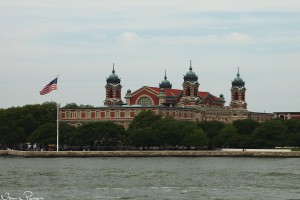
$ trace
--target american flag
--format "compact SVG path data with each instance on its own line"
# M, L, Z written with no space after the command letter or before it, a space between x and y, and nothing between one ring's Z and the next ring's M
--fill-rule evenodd
M56 90L57 88L57 79L59 78L56 78L53 80L48 84L40 91L40 95L44 95L49 93L53 90Z

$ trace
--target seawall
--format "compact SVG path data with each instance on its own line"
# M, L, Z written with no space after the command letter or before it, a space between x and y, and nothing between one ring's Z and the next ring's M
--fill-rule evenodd
M1 150L0 155L16 156L21 157L253 157L288 158L300 158L300 151L284 152L267 152L245 151L231 151L233 152L227 151L58 151L60 152L52 151L25 151L5 150Z

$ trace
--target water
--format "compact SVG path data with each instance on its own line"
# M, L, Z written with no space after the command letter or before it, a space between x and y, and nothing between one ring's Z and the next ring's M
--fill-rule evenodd
M10 197L23 199L31 193L23 193L27 191L32 192L32 197L47 199L128 199L149 200L160 199L164 200L171 199L269 199L300 199L300 158L275 159L271 158L30 158L0 157L0 194L4 199L8 197L8 192Z

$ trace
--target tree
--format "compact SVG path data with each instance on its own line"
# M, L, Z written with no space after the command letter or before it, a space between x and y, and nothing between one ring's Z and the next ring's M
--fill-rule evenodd
M225 123L216 121L202 121L204 122L200 122L197 124L199 128L203 130L207 135L209 139L209 149L211 149L216 145L216 141L215 141L217 137L221 132L221 130L225 127Z
M155 123L161 120L161 116L157 115L155 115L151 110L141 111L138 115L137 114L134 118L127 131L128 139L127 143L137 147L147 147L155 145L155 139L153 134L150 130L150 127Z
M238 134L241 135L248 135L248 136L252 135L255 129L260 126L259 122L255 121L251 119L246 119L244 120L239 120L233 121L233 125L236 129Z
M31 133L39 126L44 123L51 122L55 122L56 116L56 104L52 102L47 102L41 105L37 104L38 105L26 105L22 107L13 107L3 110L2 111L0 117L1 122L0 126L1 132L1 142L2 146L17 149L22 148L23 145L28 142L28 138Z
M288 133L287 144L289 146L296 147L300 147L300 120L292 119L288 120L286 120L285 119L284 124L287 128Z
M79 106L75 103L67 103L66 105L61 108L70 109L75 109L81 107Z
M204 136L200 134L202 130L199 129L194 122L184 121L179 121L172 119L168 118L166 119L162 119L158 121L151 126L151 132L153 135L155 143L155 145L161 147L165 148L170 146L174 148L177 146L186 146L197 145L195 144L202 146L202 142L198 141L202 139L205 140ZM194 139L196 139L194 143L190 141ZM197 131L200 130L199 132Z
M255 146L255 144L253 144L253 136L254 130L260 126L260 123L251 119L247 119L243 120L237 120L233 122L233 126L236 128L237 132L237 147L244 148L248 148L252 146Z
M148 129L143 130L139 129L138 130L132 131L129 135L129 140L133 146L138 147L143 147L144 150L147 147L155 146L155 138L153 133Z
M280 120L270 120L262 123L260 127L256 128L254 132L254 138L255 146L259 148L273 148L277 146L284 146L286 143L287 134L288 130L284 124L284 122Z
M161 119L161 116L157 115L150 110L146 110L139 113L139 114L135 116L132 122L129 127L129 131L131 129L141 129L148 128L155 122Z
M78 127L76 131L75 139L74 139L76 144L80 146L90 146L91 149L95 149L99 146L117 146L124 143L125 130L118 125L112 122L95 122L93 123L88 123Z
M207 136L203 131L202 129L195 129L191 132L186 133L183 139L182 143L189 149L191 146L196 147L201 147L208 146L209 142L209 140Z
M228 124L222 129L220 134L216 136L215 141L215 145L219 147L237 147L238 145L238 134L236 129L232 124Z
M57 142L57 133L56 128L57 128L56 124L52 123L47 123L40 125L29 137L28 141L32 144L36 144L35 143L39 146L44 148L48 146L50 144L56 144Z
M59 126L59 137L60 145L74 146L75 145L75 141L76 127L73 126L65 123L60 123Z
M68 109L84 108L94 108L94 106L90 105L86 105L82 104L78 105L75 103L68 103L64 106L62 107Z

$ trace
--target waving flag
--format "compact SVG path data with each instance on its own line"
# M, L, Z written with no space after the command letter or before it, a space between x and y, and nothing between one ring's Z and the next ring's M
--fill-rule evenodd
M53 90L56 90L57 88L57 79L59 78L56 78L53 80L48 84L40 91L40 95L44 95L49 93Z

